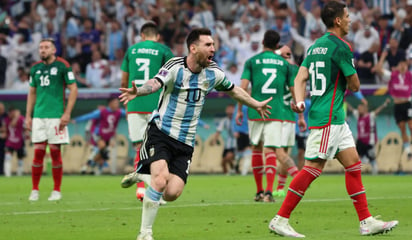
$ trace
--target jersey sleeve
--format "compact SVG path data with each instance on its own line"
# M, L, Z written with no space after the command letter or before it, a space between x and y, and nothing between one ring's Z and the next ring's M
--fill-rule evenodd
M168 85L176 79L173 79L173 71L177 71L176 67L174 66L169 69L164 67L172 60L170 60L164 65L163 66L154 77L156 79L163 85L161 86Z
M290 87L294 87L294 80L297 74L298 70L298 66L293 64L289 64L288 67L288 86Z
M241 76L241 79L246 79L250 81L251 81L251 61L250 59L246 61L244 65L244 69Z
M170 59L174 57L174 55L172 51L171 52L170 48L166 47L165 54L165 61L163 62L166 62L170 60Z
M36 82L34 80L34 75L35 71L33 67L32 67L30 71L29 81L29 85L32 87L37 87Z
M353 112L352 112L354 117L356 118L354 119L359 119L359 114L358 110L353 110Z
M65 83L68 85L75 83L76 81L74 74L71 67L66 67L65 76L64 75Z
M129 51L127 51L124 57L121 65L121 69L123 72L127 72L128 74L129 70L129 60L128 62Z
M228 80L223 71L219 70L216 70L216 84L214 88L218 91L229 91L233 89L234 88L234 84L230 81Z
M334 60L337 64L345 77L352 75L356 73L356 69L355 68L353 54L349 49L343 47L339 47L341 48L338 48L337 54L334 54Z

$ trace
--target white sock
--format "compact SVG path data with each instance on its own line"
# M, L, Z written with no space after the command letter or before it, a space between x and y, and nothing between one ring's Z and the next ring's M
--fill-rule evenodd
M151 182L151 175L149 174L142 174L138 173L138 178L142 180L146 185L150 186Z
M140 233L152 233L152 227L154 222L156 218L159 207L160 206L159 201L162 195L162 193L155 190L150 186L146 189L144 200L143 198L143 206L141 219L141 224Z
M11 163L12 159L12 155L10 153L6 153L4 159L4 167L3 165L4 170L4 174L6 177L10 177L11 175L11 169L12 165Z
M23 174L23 159L18 159L18 165L17 172L17 176L22 176Z

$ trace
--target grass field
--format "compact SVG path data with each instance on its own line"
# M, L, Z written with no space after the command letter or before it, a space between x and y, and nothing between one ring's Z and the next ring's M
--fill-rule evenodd
M0 178L0 239L8 240L47 239L59 240L64 239L136 239L140 221L141 203L136 201L134 194L135 188L121 189L119 185L121 176L63 176L63 199L58 202L47 202L52 186L52 177L43 175L40 186L40 201L31 204L27 199L31 188L31 178L27 177ZM278 210L283 199L279 199L274 203L256 203L252 201L255 190L253 176L190 175L184 194L178 200L161 207L154 228L154 239L159 240L213 240L286 239L269 233L267 226L270 220ZM299 206L292 215L291 222L296 230L306 235L306 239L343 239L347 240L371 238L378 239L412 239L412 175L400 176L387 175L379 176L363 176L364 184L367 191L371 213L375 215L381 215L384 220L396 219L400 221L400 225L388 234L369 237L361 237L358 232L359 224L352 204L346 193L343 175L323 175L313 183Z

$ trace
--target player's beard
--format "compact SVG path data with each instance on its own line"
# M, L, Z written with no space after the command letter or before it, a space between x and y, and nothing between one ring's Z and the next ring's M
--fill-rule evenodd
M198 58L198 62L201 67L205 68L209 66L210 64L210 63L207 56L203 54L199 54Z
M48 62L52 57L52 55L43 55L39 57L41 58L41 60L45 62Z

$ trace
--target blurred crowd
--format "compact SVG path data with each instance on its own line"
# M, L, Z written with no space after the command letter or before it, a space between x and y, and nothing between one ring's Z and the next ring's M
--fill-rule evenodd
M70 62L77 79L79 87L90 88L116 88L120 86L121 72L120 67L126 48L140 40L139 30L143 23L149 20L155 21L161 29L161 42L170 47L176 56L186 55L185 37L190 29L196 27L207 27L213 30L216 46L215 60L226 72L231 81L239 83L244 61L261 50L261 40L266 29L275 29L281 34L281 44L291 47L295 61L298 65L304 57L307 49L326 29L320 18L321 7L327 0L208 0L42 0L0 0L0 88L19 90L28 90L29 71L32 63L39 60L37 48L41 38L54 38L57 48L57 54ZM351 44L355 55L355 63L362 84L383 84L377 73L382 67L392 71L403 58L412 62L412 0L347 0L352 24L350 32L346 40Z

